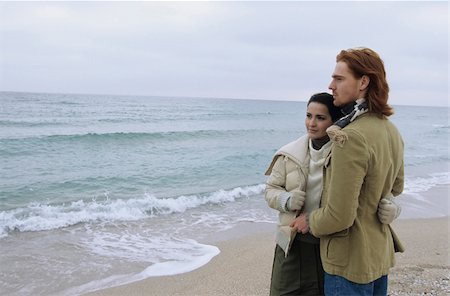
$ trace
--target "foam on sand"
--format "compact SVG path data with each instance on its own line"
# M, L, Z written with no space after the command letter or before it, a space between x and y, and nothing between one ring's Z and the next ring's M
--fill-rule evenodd
M220 253L219 248L209 245L201 244L193 240L186 240L185 243L196 249L199 255L194 255L186 256L186 254L179 260L172 260L151 265L141 272L136 274L115 275L99 280L95 280L77 287L71 288L63 292L62 295L77 295L111 287L127 284L146 279L150 277L174 275L192 271L206 264L214 257Z

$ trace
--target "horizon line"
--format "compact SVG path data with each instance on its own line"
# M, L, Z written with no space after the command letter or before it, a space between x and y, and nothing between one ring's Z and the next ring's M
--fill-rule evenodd
M303 100L288 98L273 99L267 98L254 98L222 97L200 96L190 96L168 95L158 95L136 94L118 94L96 93L70 92L55 92L33 91L27 91L5 90L0 90L0 93L16 93L39 94L64 95L79 95L108 96L112 96L119 97L123 96L136 97L150 97L173 98L200 99L211 99L234 100L242 100L265 101L269 101L278 102L276 101L285 102L308 102ZM450 108L449 104L445 105L419 105L397 104L389 104L395 106L429 107L443 107Z

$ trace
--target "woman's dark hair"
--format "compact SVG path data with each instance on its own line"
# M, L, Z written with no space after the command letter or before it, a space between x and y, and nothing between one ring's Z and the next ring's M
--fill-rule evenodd
M307 106L312 102L316 102L322 104L326 106L331 117L333 122L337 121L337 120L343 116L343 115L339 107L337 107L333 104L333 100L334 100L332 95L328 93L318 93L313 95L312 95L307 104Z

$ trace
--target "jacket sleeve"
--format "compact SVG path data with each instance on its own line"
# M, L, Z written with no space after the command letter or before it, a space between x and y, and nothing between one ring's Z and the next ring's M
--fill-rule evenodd
M286 205L287 200L290 196L290 193L286 191L286 164L284 160L284 156L277 156L275 163L272 168L270 175L267 180L266 184L265 193L265 198L269 206L274 209L283 212L287 212Z
M325 186L327 191L324 206L310 213L309 218L309 224L311 233L317 237L332 234L347 229L353 224L357 214L357 210L359 203L359 196L364 179L366 175L369 161L369 153L363 137L354 130L346 130L348 138L346 142L342 146L334 145L329 166L327 169L326 182Z
M399 195L403 192L404 186L404 162L402 161L399 171L395 180L393 184L392 191L392 195L395 197Z

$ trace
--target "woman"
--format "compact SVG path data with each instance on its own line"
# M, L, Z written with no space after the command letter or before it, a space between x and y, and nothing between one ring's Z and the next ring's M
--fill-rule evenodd
M342 116L340 109L333 104L333 96L327 93L319 93L312 96L308 102L305 123L307 134L279 149L276 153L266 173L269 177L266 184L265 199L270 207L279 211L279 223L276 238L277 245L275 251L272 273L270 295L323 295L323 284L324 272L320 258L319 239L308 233L302 234L290 226L300 212L311 212L319 207L322 190L322 183L323 165L331 149L331 142L325 130ZM379 217L387 223L391 222L399 211L395 204L380 202Z

